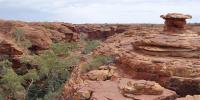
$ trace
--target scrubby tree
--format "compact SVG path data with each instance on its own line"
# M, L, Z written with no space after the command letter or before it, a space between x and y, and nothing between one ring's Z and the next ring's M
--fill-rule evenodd
M39 66L38 68L38 72L40 80L42 80L39 85L36 83L31 86L29 90L29 99L31 100L35 98L48 98L51 96L57 96L59 91L63 84L64 83L66 82L70 75L68 74L70 74L69 69L70 71L70 66L72 66L78 62L79 62L79 57L72 57L66 60L64 60L58 57L54 52L50 51L47 51L42 54L38 55L34 55L36 56L34 57ZM42 86L40 85L43 84Z
M0 79L0 83L3 89L4 89L3 94L4 96L9 97L16 98L18 92L23 91L24 91L24 87L21 85L22 77L18 76L14 71L12 68L7 68L6 71L7 72L3 75L1 81Z

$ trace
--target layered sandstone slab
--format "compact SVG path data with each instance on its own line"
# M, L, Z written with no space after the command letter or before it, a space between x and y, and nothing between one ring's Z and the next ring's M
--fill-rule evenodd
M73 100L148 100L173 100L177 97L176 93L167 89L165 89L158 84L154 82L146 81L131 80L131 79L122 78L116 81L109 81L111 80L105 81L85 81L85 83L80 86L79 84L79 88L76 94L73 98ZM132 84L131 86L129 85Z
M132 78L139 79L152 80L158 82L163 86L176 91L178 94L182 95L193 94L191 95L200 93L200 86L199 88L200 80L200 63L199 59L200 55L200 36L194 32L185 30L182 28L175 27L177 25L176 22L171 24L176 24L176 25L168 25L166 22L166 26L172 28L177 28L176 32L171 33L169 29L167 32L159 32L163 34L154 34L158 32L149 32L149 34L139 34L127 35L126 33L114 36L110 38L103 44L97 48L95 53L99 54L112 55L116 56L118 62L120 67L124 71L122 72ZM171 18L175 20L191 18L192 17L188 15L176 14L168 14L167 16L161 16L167 20Z
M123 74L124 73L133 78L157 81L164 86L176 91L180 94L184 95L188 93L191 94L200 93L200 89L198 84L200 83L200 73L199 75L200 69L200 60L199 62L200 51L199 53L200 47L199 43L200 41L200 36L196 34L155 34L137 35L127 36L122 34L118 35L112 37L99 47L97 48L95 53L101 54L112 55L116 56L117 60L119 64L120 68L124 70Z

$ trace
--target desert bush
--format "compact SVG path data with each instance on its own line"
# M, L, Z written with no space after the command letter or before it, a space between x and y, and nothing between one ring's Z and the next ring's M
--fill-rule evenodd
M25 90L23 89L25 88L21 85L22 79L22 77L17 75L13 69L12 68L12 63L7 59L2 59L4 60L0 61L0 77L1 77L0 81L0 85L1 89L5 90L4 91L0 91L0 93L2 96L2 98L9 97L13 98L14 100L16 97L18 92Z
M0 61L0 67L8 68L12 66L12 62L11 62L7 59L2 59L4 60Z
M10 97L14 99L15 99L20 96L18 95L22 93L25 95L26 93L26 89L27 89L29 88L25 88L22 84L28 82L25 80L29 80L36 81L38 79L37 75L37 71L34 69L30 70L24 75L18 75L12 68L12 64L8 59L4 59L4 60L0 62L0 69L1 67L0 72L1 70L0 77L1 75L0 83L0 87L4 89L3 93L0 94L3 94L3 98ZM29 86L32 84L26 84Z
M79 48L78 44L73 42L71 43L53 43L51 47L51 48L56 55L62 55L69 56L71 51L72 51Z
M17 28L15 32L12 34L16 41L18 45L22 47L27 49L28 48L32 46L32 45L31 41L26 38L24 32L25 34L25 31L21 29Z
M41 86L37 84L34 84L30 86L27 97L27 100L38 100L40 98L43 98L47 92L46 92L45 88L44 88ZM44 99L40 99L42 100Z
M8 67L9 69L12 65L12 63L7 59L2 59L4 60L0 61L0 76L1 76L5 74L6 74L7 70Z
M114 62L114 57L110 56L99 55L94 57L93 58L90 62L86 63L88 64L83 65L82 70L82 72L87 72L91 70L97 69L99 67L103 65L107 65Z
M38 73L36 69L31 69L27 71L29 72L22 76L23 78L23 80L30 80L34 81L39 80L39 78Z
M4 97L11 97L15 99L17 95L17 92L22 91L24 91L24 87L21 85L22 79L22 77L18 76L14 71L12 68L7 68L6 71L7 72L3 75L1 81L0 79L0 84L4 89L3 93Z
M100 40L85 40L86 45L85 46L85 47L82 52L83 54L87 54L91 52L93 50L100 44Z
M42 98L43 100L47 100L44 98L49 98L54 97L59 95L59 91L63 85L68 79L70 75L68 74L70 74L69 69L70 71L70 66L72 66L78 63L79 61L79 57L74 57L74 56L69 58L65 60L58 57L55 53L50 51L47 51L42 54L38 55L34 55L36 56L34 57L39 66L38 71L39 76L42 81L43 86L36 84L34 84L31 86L28 94L29 100L34 100L38 98Z
M52 72L56 72L58 70L62 70L62 71L66 69L66 65L65 64L66 62L58 57L55 53L50 51L48 51L44 52L45 53L39 55L35 55L35 57L34 57L36 61L39 65L39 73L42 75L47 75L47 76Z

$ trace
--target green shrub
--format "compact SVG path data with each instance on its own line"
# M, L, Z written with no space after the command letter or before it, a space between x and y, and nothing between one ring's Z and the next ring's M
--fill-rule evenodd
M78 57L74 57L74 56L64 60L64 59L59 58L54 52L47 51L42 54L38 55L35 55L34 57L39 66L38 69L40 80L42 80L43 84L41 87L41 85L37 85L36 83L31 86L29 92L28 91L28 96L29 100L34 100L40 98L44 99L45 100L49 98L54 97L59 95L59 91L63 85L68 79L70 75L69 76L70 72L69 71L71 66L76 65L79 61L80 58ZM32 77L32 74L31 75Z
M83 54L87 54L91 52L93 50L100 44L100 40L85 40L86 45L85 46L85 47L82 52Z
M2 98L9 97L13 97L11 98L15 99L19 92L23 91L23 93L25 89L24 88L21 84L22 80L22 77L16 74L14 70L12 68L12 62L11 62L7 59L2 59L4 60L0 61L0 77L1 77L0 81L0 85L1 89L5 90L0 92L0 93L2 97Z
M28 48L32 46L32 45L31 41L26 38L24 32L25 34L25 31L21 29L17 28L15 32L13 33L13 37L14 37L18 45L22 47L27 49Z
M48 74L52 72L56 72L57 70L62 71L66 69L67 68L65 64L67 62L63 60L58 57L54 52L47 51L42 54L38 55L34 57L36 61L39 65L39 70L40 74L44 74L48 76Z
M36 69L35 69L28 70L28 74L27 72L24 76L23 74L23 79L26 80L31 80L35 81L39 79L38 73Z
M96 56L88 63L84 65L83 64L82 70L83 72L87 72L91 70L97 69L99 67L103 65L107 65L114 62L114 57L110 56L109 56L100 55Z
M12 62L11 62L7 59L2 59L4 60L0 61L0 76L4 75L5 73L6 75L7 69L7 68L11 68L12 64Z
M62 55L69 56L71 51L75 50L76 49L80 47L76 44L78 43L73 43L75 42L71 43L53 43L51 47L51 48L56 55Z
M44 88L37 84L33 84L32 86L31 84L29 91L28 90L27 100L38 100L40 98L43 98L47 92L46 92L45 88ZM44 99L40 99L42 100Z
M12 62L11 62L7 59L3 59L5 60L0 61L0 67L3 67L8 68L12 66Z
M7 90L4 90L4 96L9 96L15 98L17 94L17 92L25 90L23 89L25 88L21 85L22 77L18 76L13 70L12 68L7 68L6 73L5 73L0 81L0 84Z

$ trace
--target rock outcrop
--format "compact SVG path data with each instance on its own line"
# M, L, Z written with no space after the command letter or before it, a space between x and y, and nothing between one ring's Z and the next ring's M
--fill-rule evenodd
M162 18L165 19L165 31L174 32L181 31L179 30L184 30L185 28L186 23L186 19L190 19L193 17L190 15L186 15L179 13L169 13L166 15L161 15Z
M4 36L0 34L0 55L4 56L2 55L15 56L22 55L23 54L23 50L17 46L14 42L8 39L7 40L5 36L4 38Z
M79 88L75 94L73 98L73 100L148 100L173 100L177 97L176 93L167 89L165 89L158 84L154 82L146 81L142 81L128 79L124 78L120 78L119 80L113 81L108 80L106 81L90 81L88 80L83 83L84 84L79 85Z
M25 38L30 41L32 46L31 45L30 50L44 50L49 48L52 43L53 42L64 41L68 42L75 41L73 42L79 41L79 35L76 31L72 24L62 23L53 23L55 22L49 23L30 23L18 21L7 21L1 20L0 23L0 34L5 35L3 36L9 37L6 39L11 39L8 41L13 41L13 43L16 43L15 39L14 39L16 35L24 35Z
M108 37L118 33L122 33L128 30L130 26L131 25L118 25L112 24L114 25L110 24L81 24L83 25L78 25L76 26L78 31L78 33L83 33L88 35L86 36L90 39L104 39Z
M106 40L104 44L103 44L97 48L95 54L101 54L112 55L116 56L118 63L119 69L121 69L124 76L128 76L129 78L149 80L155 81L159 83L163 86L169 89L176 91L179 95L184 96L189 94L192 95L200 93L200 88L198 84L200 83L199 77L200 67L199 57L200 55L199 51L200 49L200 45L198 44L200 41L200 36L194 32L189 32L185 31L185 34L182 29L173 33L168 32L170 31L164 32L160 32L163 34L156 34L153 32L149 32L149 34L135 34L131 35L121 34L113 36ZM180 18L177 15L176 18ZM164 17L168 18L167 16Z

